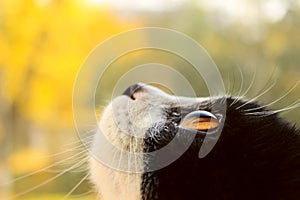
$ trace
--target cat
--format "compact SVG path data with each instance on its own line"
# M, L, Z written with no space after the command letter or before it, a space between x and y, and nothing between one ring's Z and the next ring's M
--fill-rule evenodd
M226 199L300 199L300 130L295 126L282 119L278 114L281 110L275 111L267 110L265 106L233 96L225 96L206 98L192 98L172 96L152 86L140 83L131 86L121 95L114 99L105 109L99 123L99 131L94 135L89 164L90 179L99 195L101 200L171 200ZM170 146L165 152L171 156L179 157L167 165L152 170L148 169L160 165L161 159L157 153L166 146ZM218 135L217 139L207 155L199 158L199 152L214 135ZM111 158L112 162L120 165L102 162L98 155L104 153L107 158ZM103 134L112 147L104 146L100 135ZM122 152L134 153L134 158L125 157ZM115 152L113 147L121 150ZM176 141L171 146L172 141Z

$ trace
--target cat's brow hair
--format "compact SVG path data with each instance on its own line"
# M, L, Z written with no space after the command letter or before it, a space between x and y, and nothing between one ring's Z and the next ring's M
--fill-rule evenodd
M288 105L280 109L267 111L259 111L259 110L268 108L281 101L288 97L288 96L296 90L300 82L300 80L299 80L289 89L282 95L276 99L271 101L271 102L258 107L244 109L243 111L245 115L254 115L258 117L264 117L272 115L290 111L298 108L300 103L300 98L289 105ZM275 86L277 84L278 76L277 71L278 73L278 66L274 66L272 72L270 76L264 85L257 93L255 96L248 99L241 105L235 108L238 109L242 109L247 106L245 105L259 101L259 98L271 91ZM247 94L249 89L250 90L253 85L251 80L250 85L244 94L241 95L240 90L239 91L239 92L237 96L228 95L235 99L231 102L230 106L232 106L238 102L239 100L246 99L246 92ZM245 83L241 83L242 86ZM253 81L253 76L252 79Z
M250 84L249 85L246 90L242 93L243 88L244 84L245 81L243 72L242 71L240 66L238 65L239 74L241 82L241 84L239 88L239 90L236 95L234 89L235 88L235 84L239 84L236 81L235 73L233 72L236 70L232 70L233 78L231 89L229 89L229 93L227 93L227 96L234 96L235 98L235 100L229 105L231 106L238 102L240 100L246 95L247 95L252 88L256 78L257 72L257 68L255 68L255 70L252 75ZM228 80L230 85L231 81L231 80Z
M238 66L238 68L240 75L241 82L239 91L237 95L238 97L241 96L242 91L244 86L244 76L242 71L240 65L236 65ZM229 105L231 106L235 104L238 100L238 98L237 98Z
M257 108L246 109L244 110L245 112L257 110L268 107L275 104L276 103L280 101L286 97L292 92L296 89L300 82L300 80L297 82L287 91L286 92L285 94L271 102L265 105L261 106Z
M230 80L230 76L229 72L227 77L228 81L227 96L231 96L234 100L231 102L230 106L234 106L239 100L246 99L246 101L242 104L235 108L238 109L243 109L247 105L251 103L259 101L260 98L271 91L277 83L278 77L278 65L274 66L270 75L268 79L264 84L264 86L259 89L253 97L247 99L246 97L252 89L257 75L257 69L256 67L252 75L251 81L249 85L246 90L242 94L243 87L245 84L244 74L240 66L238 64L237 67L239 72L240 80L240 86L236 95L234 91L236 80L234 71L232 72L233 76ZM271 102L255 108L247 108L242 111L247 115L255 115L263 117L280 113L290 111L299 107L300 107L299 103L299 99L288 105L280 109L275 110L271 111L264 111L258 112L258 110L268 108L273 105L286 98L293 92L296 90L300 82L300 79L289 89L282 95L276 99L271 101Z
M232 102L232 105L236 103L236 101L241 100L244 96L248 96L248 94L253 88L254 83L257 78L257 66L252 73L250 82L247 88L248 89L244 89L245 83L245 78L247 73L244 73L244 71L241 66L237 64L236 66L238 66L236 68L232 68L227 74L227 86L226 93L228 96L232 96L241 97ZM275 64L270 75L265 83L264 83L262 88L256 92L255 96L260 94L267 89L271 83L275 81L278 76L277 71L278 73L278 66L276 65ZM239 81L236 81L236 71L238 71ZM234 91L236 87L235 85L239 86L238 91L236 92ZM230 79L230 71L233 76ZM237 68L238 70L235 69ZM244 92L242 91L245 90Z
M250 103L251 103L255 101L259 98L267 93L272 90L277 83L276 81L264 91L258 95L254 97L253 98L248 100L243 104L237 107L236 109L240 109L244 107ZM239 96L238 98L240 98Z

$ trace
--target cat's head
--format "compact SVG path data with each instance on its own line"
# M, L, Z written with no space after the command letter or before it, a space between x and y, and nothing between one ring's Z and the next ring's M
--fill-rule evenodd
M99 124L100 131L95 135L92 152L96 158L91 159L91 178L105 199L191 199L254 198L258 196L268 198L282 195L279 189L288 188L288 183L282 180L286 177L283 172L288 166L294 169L300 161L290 165L290 158L299 152L297 144L300 144L297 131L274 113L255 103L246 101L236 97L225 96L208 98L189 98L169 95L154 87L143 84L137 84L130 87L121 95L113 100L105 109ZM98 163L100 151L112 159L110 163ZM99 136L103 134L111 145L107 145ZM200 155L204 148L204 156ZM299 182L300 178L294 180Z

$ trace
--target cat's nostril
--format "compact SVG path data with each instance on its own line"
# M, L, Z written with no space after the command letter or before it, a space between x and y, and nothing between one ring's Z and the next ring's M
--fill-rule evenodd
M135 100L134 93L135 93L142 89L143 85L143 84L138 83L133 85L132 85L126 89L123 93L123 95L125 95L129 97L134 100Z

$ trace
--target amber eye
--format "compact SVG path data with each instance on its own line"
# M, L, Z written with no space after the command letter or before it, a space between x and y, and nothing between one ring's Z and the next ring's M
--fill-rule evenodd
M218 128L220 123L217 117L211 113L206 111L194 111L185 116L182 120L180 124L180 126L181 126L188 129L192 129L200 131L209 131Z

